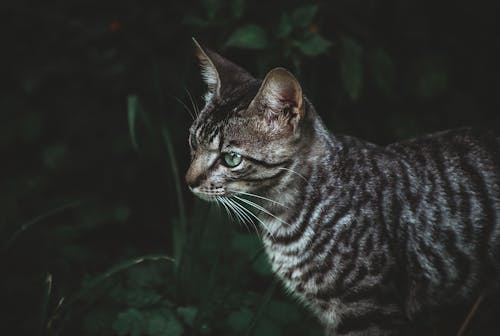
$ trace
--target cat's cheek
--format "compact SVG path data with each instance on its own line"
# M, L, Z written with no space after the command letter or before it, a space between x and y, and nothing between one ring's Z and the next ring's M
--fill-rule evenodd
M246 181L240 181L236 180L238 181L231 181L226 183L225 188L229 194L230 193L247 192L251 189L251 183Z

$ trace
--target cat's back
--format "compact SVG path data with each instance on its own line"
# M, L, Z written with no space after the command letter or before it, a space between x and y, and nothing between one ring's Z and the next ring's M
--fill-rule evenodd
M432 306L462 298L470 300L474 295L478 295L487 286L494 285L500 275L500 137L490 132L468 129L457 129L438 133L389 145L385 149L391 162L396 162L400 168L401 186L399 197L404 207L400 222L405 232L405 257L410 275L409 282L409 291L414 294L408 297L408 302L413 302L411 310L419 311L418 306Z
M424 166L429 163L425 160L435 161L440 160L444 164L448 164L452 166L461 166L464 168L469 165L484 165L477 168L490 172L500 173L500 135L489 131L484 131L467 128L448 130L416 138L395 143L384 147L387 151L397 154L400 158L405 159L414 164Z
M394 159L405 165L411 178L428 185L435 181L446 195L450 197L464 192L479 193L490 196L490 201L496 208L496 212L500 214L500 136L492 132L465 128L461 129L449 130L388 145L385 149L390 155L394 155Z

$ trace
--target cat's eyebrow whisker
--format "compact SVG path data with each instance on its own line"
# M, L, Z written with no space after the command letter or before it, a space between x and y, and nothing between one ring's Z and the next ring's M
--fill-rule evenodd
M195 120L195 115L193 113L183 101L179 98L175 96L172 96L177 102L181 104L183 108L187 111L192 119Z
M243 202L265 213L274 218L282 223L288 225L286 226L290 226L291 225L280 218L276 216L270 212L266 209L259 205L249 200L242 198L238 196L234 195L234 197Z
M227 191L233 192L237 194L240 194L258 198L268 201L286 208L289 209L291 208L281 203L265 197L251 193L235 190L229 190Z
M277 169L281 170L285 170L295 174L301 178L307 183L309 184L308 178L307 180L302 174L301 174L292 169L284 167L278 167Z
M198 117L200 111L198 106L194 100L190 92L187 87L184 87L184 88L188 95L192 105L194 112L195 116Z

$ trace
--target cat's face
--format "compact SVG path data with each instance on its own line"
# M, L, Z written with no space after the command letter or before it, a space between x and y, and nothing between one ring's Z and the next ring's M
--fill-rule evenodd
M254 78L244 70L216 54L197 45L197 54L202 67L202 73L208 86L208 92L206 96L206 104L191 127L189 137L192 160L186 175L186 183L196 195L208 200L213 200L219 197L242 193L252 193L276 184L294 158L301 138L300 122L304 112L302 91L296 79L287 71L280 68L272 70L262 82Z

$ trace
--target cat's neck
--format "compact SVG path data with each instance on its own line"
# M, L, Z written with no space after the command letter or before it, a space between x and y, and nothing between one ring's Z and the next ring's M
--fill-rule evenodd
M334 162L336 154L342 149L342 143L330 134L320 117L317 115L312 106L309 106L307 128L303 130L301 145L295 155L292 163L288 166L280 181L267 189L264 196L277 202L273 203L267 202L263 203L268 211L280 219L279 221L268 214L260 213L260 219L269 224L269 230L275 233L286 231L287 224L292 229L295 214L294 210L299 209L303 206L305 195L311 193L315 190L319 190L321 181L317 178L322 174L326 174L332 170L332 162Z

